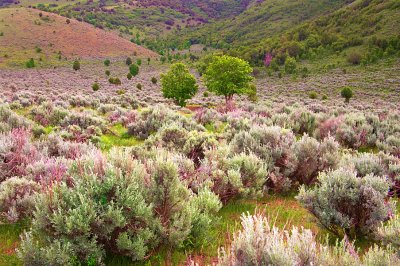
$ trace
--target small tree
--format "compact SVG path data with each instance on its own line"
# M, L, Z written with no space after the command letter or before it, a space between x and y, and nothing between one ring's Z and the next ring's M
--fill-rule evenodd
M94 91L98 91L100 88L99 84L96 82L92 85L93 92Z
M132 79L132 74L130 73L127 74L127 79L130 80Z
M204 76L205 83L209 91L213 92L218 95L224 95L227 104L232 99L235 94L249 94L251 87L251 82L253 81L253 77L250 75L253 71L248 62L238 58L229 56L220 56L215 58L209 65Z
M129 56L126 60L126 65L130 66L132 64L132 60Z
M77 60L76 59L73 63L73 70L76 70L74 71L80 70L80 62Z
M104 65L107 66L109 66L111 62L109 61L111 60L107 59L104 61Z
M158 81L156 77L153 77L152 76L151 81L153 84L157 84Z
M291 57L287 57L285 61L285 72L289 74L292 74L296 72L297 64L295 58Z
M138 65L134 64L131 64L129 68L129 72L134 76L137 76L139 72L139 68Z
M140 66L141 66L142 62L142 60L141 59L137 59L137 65Z
M189 71L187 67L182 63L177 63L172 65L170 70L165 74L161 74L162 93L165 98L174 99L177 104L181 106L186 106L186 100L190 99L196 94L198 90L198 86L195 78Z
M349 103L351 97L352 99L353 95L353 92L351 88L351 87L346 86L348 87L344 87L341 91L341 95L344 99L345 97L345 102L348 103Z
M25 64L27 68L31 68L35 67L35 63L33 58L31 58L25 63L27 64Z

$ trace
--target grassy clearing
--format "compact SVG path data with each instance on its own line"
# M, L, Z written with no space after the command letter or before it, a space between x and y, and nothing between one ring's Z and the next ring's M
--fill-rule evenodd
M110 132L113 132L101 136L100 140L101 140L100 144L102 149L107 151L111 149L113 146L122 147L127 147L139 145L143 143L143 141L137 139L127 134L127 130L123 125L119 124L118 124L110 128Z

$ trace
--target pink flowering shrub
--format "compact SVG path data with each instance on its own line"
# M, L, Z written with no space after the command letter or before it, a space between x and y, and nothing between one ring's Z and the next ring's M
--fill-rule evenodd
M40 158L40 154L36 148L31 142L29 138L30 137L29 132L25 129L14 129L10 132L5 134L0 134L0 183L6 179L15 176L22 176L26 175L26 169L28 165Z
M31 215L34 208L34 200L35 193L41 191L40 185L34 181L21 177L12 177L1 183L0 188L0 217L2 216L6 218L9 222L13 223L27 216Z

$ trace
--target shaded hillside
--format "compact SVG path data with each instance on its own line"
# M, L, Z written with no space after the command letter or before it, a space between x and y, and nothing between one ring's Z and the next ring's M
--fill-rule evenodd
M199 27L195 30L182 31L179 35L184 39L189 40L193 43L200 43L219 48L224 48L244 44L248 45L257 43L266 38L281 32L307 20L332 11L340 7L349 0L297 0L293 1L283 0L270 0L268 1L252 1L246 10L239 15L229 19L221 20Z
M0 32L4 35L0 37L0 54L2 55L0 63L10 63L17 64L25 61L31 57L39 57L43 60L50 60L58 57L69 58L93 58L116 57L136 54L140 57L153 57L157 55L149 50L132 43L124 39L113 33L96 28L91 25L57 15L36 10L23 8L14 8L10 9L0 9Z
M137 1L123 0L76 1L63 2L47 0L41 3L33 3L34 0L24 0L25 5L32 1L32 5L39 9L56 13L68 17L72 17L89 23L101 28L106 28L117 30L131 38L135 43L151 42L160 37L181 29L194 27L217 19L222 19L240 14L247 6L250 0L164 0L141 0Z
M262 65L266 54L270 53L277 59L279 64L283 64L287 55L300 59L315 59L333 54L343 58L348 55L340 53L352 47L358 47L359 56L370 57L370 48L375 46L383 49L380 53L384 53L389 44L395 42L397 37L400 33L400 2L396 0L390 0L322 1L310 0L284 1L273 0L252 4L248 9L238 16L231 19L209 24L199 27L195 30L174 33L180 37L169 38L170 47L178 47L186 42L195 43L201 43L211 47L224 49L229 53L243 58L257 65ZM394 50L398 49L396 43L392 45ZM365 60L371 61L369 57Z

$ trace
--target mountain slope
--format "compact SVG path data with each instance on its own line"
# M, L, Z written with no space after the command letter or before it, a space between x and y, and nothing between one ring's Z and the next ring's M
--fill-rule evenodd
M370 58L368 50L373 46L386 46L391 42L396 42L397 37L400 33L400 2L396 0L345 0L341 1L315 0L300 0L290 1L271 0L260 2L252 2L246 11L231 20L220 21L199 27L195 30L176 32L174 37L168 40L171 47L176 47L188 41L192 43L201 43L212 47L221 48L229 53L243 58L256 65L262 65L266 53L270 53L278 59L279 63L283 63L287 54L293 57L306 59L323 58L332 54L339 54L342 58L347 55L339 53L355 46L360 54ZM393 45L395 51L397 44ZM385 53L384 49L381 53Z
M267 37L281 32L285 30L309 19L334 10L340 7L348 1L344 0L271 0L267 1L253 1L249 8L239 15L228 20L222 20L206 25L193 34L194 41L198 38L204 38L206 42L213 43L221 47L231 44L240 43L247 44L256 43Z
M32 9L22 8L7 8L5 9L0 9L0 30L3 34L0 38L0 64L19 64L25 61L31 57L40 57L44 60L56 59L59 54L69 59L74 58L93 58L116 57L136 54L140 57L156 57L156 53L132 43L128 40L124 39L113 33L96 28L89 24L70 19L54 14Z

